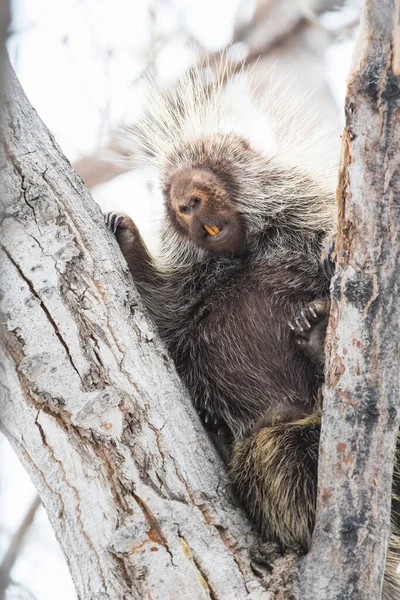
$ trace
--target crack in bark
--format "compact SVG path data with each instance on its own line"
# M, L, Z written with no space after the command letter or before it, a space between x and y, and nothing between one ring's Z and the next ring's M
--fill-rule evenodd
M217 532L224 545L229 551L243 578L244 583L247 590L247 580L241 563L237 555L237 551L236 549L227 536L225 532L226 528L218 524L213 522L212 518L207 514L203 504L196 501L184 478L179 471L175 463L174 458L170 455L178 478L184 485L189 497L191 503L199 509L207 525L212 526Z
M57 458L52 447L48 442L43 428L39 422L38 419L40 413L38 413L35 422L40 434L44 446L49 452L53 461L58 464L63 478L69 489L71 489L76 501L76 517L80 525L80 529L89 546L93 552L98 564L99 572L103 587L105 592L107 589L106 578L104 574L101 562L100 557L85 528L81 517L80 498L78 491L70 482L67 477L62 461Z
M23 272L21 268L8 251L3 245L0 246L10 261L18 272L20 276L26 283L31 293L39 302L41 307L53 329L56 335L63 347L65 351L69 361L71 365L82 381L82 378L78 370L73 361L70 351L66 342L62 336L49 310L45 304L42 299L36 291L32 282Z
M40 228L38 223L34 206L28 201L27 196L27 191L25 185L25 181L26 177L23 174L21 169L20 173L21 181L21 187L24 200L27 205L31 210L33 214L34 220L39 231L41 233ZM33 201L39 199L39 196L36 197L32 199Z
M162 460L163 469L164 469L165 461L165 454L162 448L161 442L160 439L160 434L157 428L148 421L148 425L150 429L154 432L156 440L157 447Z
M39 468L25 448L22 444L15 440L13 440L18 446L19 451L22 453L25 459L32 467L35 472L39 475L43 482L45 486L50 492L52 494L56 496L58 500L60 505L60 509L57 516L60 517L64 514L64 502L61 494L49 485L44 473ZM5 434L5 429L3 425L0 420L0 428Z
M89 337L92 340L94 345L92 346L93 352L102 371L103 376L104 375L106 371L105 370L104 364L101 357L97 338L91 333Z
M197 578L198 578L206 594L208 599L213 600L218 600L218 596L211 586L208 578L202 567L200 562L193 551L190 547L185 538L179 533L180 540L183 552L185 556L190 562L192 566L196 571Z
M34 219L40 233L41 233L39 225L37 220L36 213L34 208L27 199L27 190L25 186L25 180L26 178L20 165L17 161L17 157L12 152L10 148L6 142L6 136L3 136L2 142L5 154L14 170L18 175L21 181L20 187L21 187L23 199L27 206L29 207L33 214ZM8 116L8 123L11 130L15 139L16 137L16 131L14 127L10 109L10 106L8 102L5 102L5 107L7 108ZM33 152L28 152L21 155L21 156L25 156ZM33 200L39 199L40 196L38 196Z
M143 513L150 526L150 531L146 534L156 543L163 546L166 550L170 556L171 563L174 567L178 566L174 563L173 554L169 547L168 541L163 532L157 520L149 507L142 498L132 491L132 495Z

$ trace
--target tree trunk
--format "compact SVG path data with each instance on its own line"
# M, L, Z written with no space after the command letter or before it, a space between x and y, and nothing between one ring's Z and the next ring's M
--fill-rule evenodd
M400 253L400 0L366 0L361 27L350 76L346 110L346 126L343 138L343 152L338 194L339 208L339 231L336 241L338 272L333 282L331 319L320 453L317 517L311 550L302 566L299 593L300 600L380 599L384 567L389 537L389 522L394 453L399 421Z
M80 599L235 599L272 597L250 567L247 550L253 539L250 525L232 499L224 468L208 439L164 349L144 311L115 240L105 227L99 210L26 99L10 69L2 126L2 240L1 276L4 341L0 362L2 386L0 405L1 426L34 481L68 561ZM390 489L398 416L399 382L398 378L399 302L400 145L399 140L400 57L399 0L367 0L347 102L343 160L339 190L341 219L337 245L339 269L333 285L332 320L321 446L317 519L312 548L302 567L298 595L300 600L379 599L389 532Z
M1 425L37 488L66 557L80 599L234 599L271 597L249 565L248 547L253 538L250 525L232 499L223 464L213 448L162 345L146 315L113 235L104 227L102 214L27 100L9 67L2 128L2 240L1 275L4 344L1 353Z
M4 100L3 96L4 92L4 67L6 51L6 43L11 16L10 13L10 0L3 0L0 4L0 116L2 109Z

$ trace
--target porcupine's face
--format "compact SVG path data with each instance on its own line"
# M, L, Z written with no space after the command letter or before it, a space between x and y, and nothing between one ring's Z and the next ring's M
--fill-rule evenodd
M245 236L243 219L238 212L234 203L230 198L226 183L212 170L205 166L200 168L189 168L178 170L171 178L165 191L167 211L173 226L182 233L186 234L192 242L211 253L225 255L233 253L243 248Z

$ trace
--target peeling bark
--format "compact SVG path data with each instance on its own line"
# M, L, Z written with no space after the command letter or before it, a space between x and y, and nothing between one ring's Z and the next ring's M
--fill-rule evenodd
M346 126L343 138L343 151L338 192L339 210L339 229L336 241L338 271L332 286L332 305L320 453L317 518L311 550L303 563L298 596L301 600L380 599L385 561L388 543L391 488L396 437L399 428L400 246L400 0L366 0L361 27L350 76L346 106Z
M1 137L2 141L1 304L4 336L0 364L2 382L0 404L1 429L6 434L36 486L68 562L80 599L218 599L272 598L249 565L248 548L253 539L252 528L232 498L222 462L214 450L163 347L146 315L113 235L105 228L100 211L25 97L13 73L9 68Z

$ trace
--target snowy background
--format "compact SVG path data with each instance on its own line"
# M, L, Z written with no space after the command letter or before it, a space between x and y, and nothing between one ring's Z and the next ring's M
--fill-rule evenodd
M119 142L118 130L139 118L146 106L146 97L142 79L143 73L150 73L159 84L168 85L200 57L229 47L229 56L252 59L261 54L254 71L261 73L274 65L280 74L297 76L301 89L313 91L323 118L337 124L338 137L343 116L345 86L359 15L359 1L349 1L337 8L327 0L318 3L300 0L187 0L13 0L12 19L8 44L11 61L30 101L55 137L66 155L84 179L103 211L117 209L130 213L144 234L151 237L152 217L157 208L158 198L153 186L153 174L145 169L132 169ZM39 507L11 573L13 583L7 591L6 599L71 600L76 598L69 572L42 507ZM35 491L5 438L0 436L0 562L35 495ZM300 10L298 22L293 22L293 6ZM315 4L329 10L315 9Z

